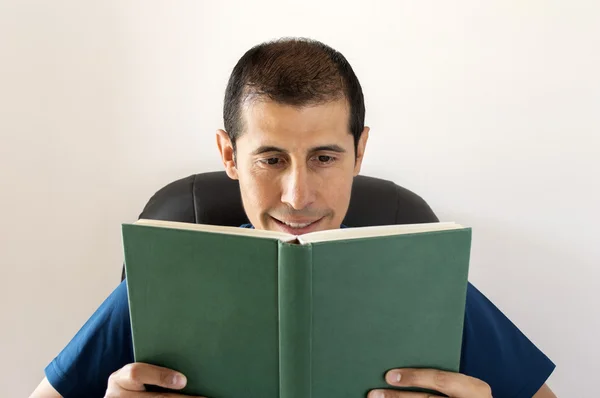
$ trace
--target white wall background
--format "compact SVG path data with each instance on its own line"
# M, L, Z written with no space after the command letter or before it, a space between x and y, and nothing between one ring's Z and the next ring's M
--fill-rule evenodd
M600 324L600 249L598 227L600 219L600 3L592 0L552 1L347 1L131 1L115 0L99 2L0 0L0 277L1 340L0 383L5 397L26 396L43 376L43 368L60 350L119 281L121 260L120 223L134 220L149 197L166 182L197 172L220 169L214 142L214 129L221 127L222 96L230 69L247 48L264 40L291 35L316 37L346 54L362 82L367 102L367 124L373 127L363 174L389 178L423 195L443 220L455 220L475 227L471 280L559 365L549 384L562 397L592 397L597 389Z

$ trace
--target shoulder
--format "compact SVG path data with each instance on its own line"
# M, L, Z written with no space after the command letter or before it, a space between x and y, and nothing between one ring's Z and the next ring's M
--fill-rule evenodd
M63 397L77 396L98 397L104 396L108 378L112 372L133 361L133 352L131 335L126 282L124 280L99 307L56 358L46 367L45 372L49 382Z
M461 373L483 380L491 386L495 398L508 397L512 398L531 397L542 386L553 371L555 366L550 359L531 342L494 304L473 285L469 283L467 293L461 362Z

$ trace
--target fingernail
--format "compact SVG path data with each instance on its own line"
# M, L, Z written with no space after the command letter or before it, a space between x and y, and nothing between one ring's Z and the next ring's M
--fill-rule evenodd
M385 398L385 396L383 392L379 390L375 390L370 393L372 394L369 394L369 398Z
M392 383L396 383L400 382L401 378L401 373L397 371L392 371L388 373L388 377L387 378L388 382Z
M180 374L174 374L172 380L172 385L176 387L183 388L186 384L186 378L184 375Z

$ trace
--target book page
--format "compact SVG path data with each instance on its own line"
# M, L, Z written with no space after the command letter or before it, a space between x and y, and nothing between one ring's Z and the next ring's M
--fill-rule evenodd
M280 240L286 242L292 241L296 239L295 236L281 232L236 227L211 225L158 220L140 219L133 224L167 228L188 230L233 235L253 237L272 239Z
M387 236L405 234L420 233L465 228L453 222L439 222L437 223L409 224L397 225L376 226L338 229L314 232L299 236L298 239L301 244L305 244L322 242L340 240Z

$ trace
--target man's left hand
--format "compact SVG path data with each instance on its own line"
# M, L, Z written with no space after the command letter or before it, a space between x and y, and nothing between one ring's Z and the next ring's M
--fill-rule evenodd
M452 398L492 398L492 394L490 386L486 383L478 379L461 374L431 369L395 369L387 372L385 378L387 383L396 387L416 387L423 388L440 392ZM433 398L438 396L425 393L409 392L393 390L387 390L377 389L369 392L368 398Z

